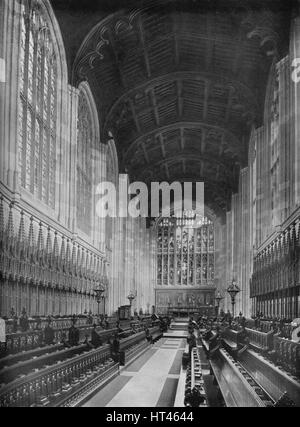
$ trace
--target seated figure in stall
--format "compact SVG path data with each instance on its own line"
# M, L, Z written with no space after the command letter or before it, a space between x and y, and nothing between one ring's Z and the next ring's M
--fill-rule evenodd
M28 332L29 328L29 319L25 308L23 308L22 315L20 319L20 323L21 331L24 332Z
M102 346L103 344L103 343L100 336L97 331L97 326L98 325L94 324L92 332L91 342L94 347L97 348Z
M243 315L241 311L239 314L238 321L239 325L243 328L246 327L246 319Z
M15 314L13 318L13 329L12 327L13 333L17 333L18 331L19 320L17 315Z
M149 343L151 344L155 343L153 341L153 338L151 334L150 333L149 329L146 327L145 328L146 338Z
M79 344L79 329L75 326L76 324L76 319L73 319L71 328L69 330L69 343L71 347L80 345Z
M94 321L92 313L92 311L90 311L87 318L87 321L89 325L93 325L93 321Z
M70 345L68 341L67 342L67 337L66 333L62 333L60 341L60 343L64 345L65 348L70 348Z
M84 339L83 345L86 345L87 349L93 349L95 348L93 344L90 342L89 338L89 334L86 334L85 337L85 341Z
M47 347L48 346L53 345L55 341L55 332L53 328L51 326L51 320L48 320L47 325L44 330L44 341Z
M118 335L119 334L115 334L114 338L111 344L111 350L112 358L115 362L119 362L120 360L120 341Z

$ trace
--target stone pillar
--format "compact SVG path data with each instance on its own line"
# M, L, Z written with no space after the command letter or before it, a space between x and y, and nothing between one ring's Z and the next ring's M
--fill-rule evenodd
M74 232L77 231L76 219L77 209L76 178L77 170L77 130L78 108L78 101L79 91L69 85L68 100L68 109L69 137L66 142L64 137L65 147L61 146L61 161L65 164L60 178L61 198L59 202L60 206L60 218L65 220L68 228Z
M1 180L8 188L14 192L19 192L18 183L18 176L17 172L18 168L18 105L19 83L18 75L19 71L18 63L20 44L20 33L21 5L15 1L6 0L1 2L0 11L0 18L1 22L0 29L0 49L1 71L2 77L0 80L0 176Z
M279 213L280 223L284 222L291 213L293 206L293 197L292 197L294 182L293 184L294 165L292 159L293 138L291 131L291 81L291 69L289 57L285 57L278 65L279 69L279 86L280 90L279 97L279 140L280 160L279 205Z

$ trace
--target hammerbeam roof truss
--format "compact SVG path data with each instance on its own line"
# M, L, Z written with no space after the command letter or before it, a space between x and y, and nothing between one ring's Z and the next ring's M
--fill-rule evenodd
M112 131L117 145L121 169L127 171L132 179L142 179L148 182L153 180L204 179L206 186L215 190L210 192L219 210L228 208L228 192L222 187L224 183L233 191L237 188L239 169L247 164L248 141L252 126L261 123L267 78L274 55L280 56L280 48L276 31L280 28L280 17L269 11L256 12L250 9L232 13L179 13L170 5L166 13L159 13L156 8L139 9L134 7L131 11L120 11L108 17L96 27L85 40L76 58L73 71L75 82L85 79L90 83L99 108L102 136ZM220 182L220 190L218 195L216 182Z

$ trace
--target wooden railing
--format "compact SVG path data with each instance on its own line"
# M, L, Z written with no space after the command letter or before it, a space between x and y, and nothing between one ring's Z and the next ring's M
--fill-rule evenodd
M258 322L253 319L247 319L247 327L250 329L256 329L266 333L272 331L273 329L274 324L272 321L268 320L259 320ZM282 324L278 321L275 322L275 326L278 330L280 328L282 332L287 338L291 336L293 328L290 323L286 323Z
M114 363L110 358L110 347L107 345L99 349L92 350L87 353L62 362L53 366L42 369L23 378L18 379L0 388L0 407L56 406L60 406L63 402L67 406L66 400L68 395L72 396L77 387L81 388L88 382L95 379L99 381L104 378L108 371L112 369L118 370L118 364Z

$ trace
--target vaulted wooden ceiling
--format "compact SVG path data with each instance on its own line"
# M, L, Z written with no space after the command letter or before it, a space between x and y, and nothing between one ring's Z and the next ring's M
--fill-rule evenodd
M94 94L99 112L102 136L112 132L117 145L120 163L120 170L128 172L132 180L153 181L205 181L206 203L218 213L226 211L229 207L231 193L237 189L239 170L247 164L249 138L252 127L261 124L264 110L264 99L271 62L285 53L288 39L287 18L289 10L261 8L249 1L241 2L221 2L152 0L144 2L137 1L125 9L118 7L98 23L88 35L78 52L73 65L73 85L84 79L88 80Z

